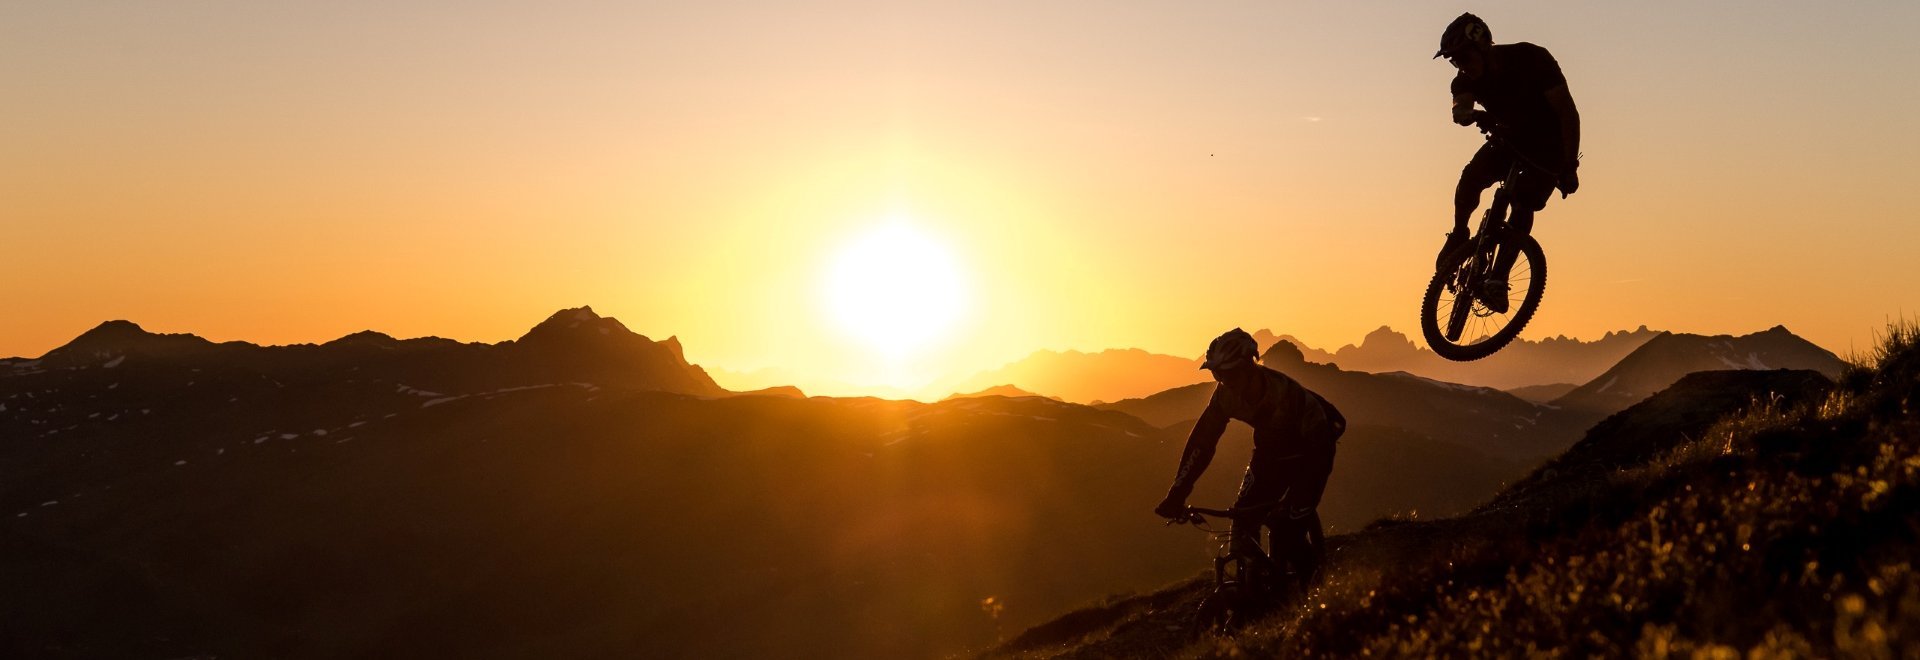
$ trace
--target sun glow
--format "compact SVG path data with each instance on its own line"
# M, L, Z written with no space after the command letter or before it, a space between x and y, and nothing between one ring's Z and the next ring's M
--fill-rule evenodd
M898 221L873 229L849 241L833 256L822 284L827 313L842 332L889 359L902 359L943 338L962 316L968 305L968 293L958 261L944 243L908 224Z

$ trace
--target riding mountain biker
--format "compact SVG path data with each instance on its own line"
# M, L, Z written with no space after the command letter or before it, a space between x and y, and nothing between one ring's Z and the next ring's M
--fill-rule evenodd
M1346 428L1345 418L1329 402L1281 372L1256 364L1258 348L1252 336L1237 327L1212 341L1202 368L1208 369L1219 383L1187 441L1172 488L1153 512L1169 519L1184 517L1187 497L1210 462L1229 420L1237 419L1254 427L1254 450L1233 508L1265 507L1255 517L1232 520L1232 544L1259 554L1259 531L1269 527L1274 560L1291 565L1301 586L1310 585L1324 556L1324 532L1316 510L1332 467L1336 441Z
M1519 168L1509 191L1513 198L1508 224L1515 232L1530 234L1534 213L1544 206L1556 186L1565 198L1579 188L1580 117L1558 63L1546 49L1527 42L1495 45L1485 21L1465 12L1446 27L1434 58L1446 57L1458 72L1451 82L1453 122L1463 126L1491 120L1513 152L1490 143L1483 145L1464 168L1456 188L1454 225L1437 260L1437 270L1460 258L1469 246L1468 219L1478 207L1482 191L1506 178L1519 154ZM1513 263L1512 255L1502 255L1488 284L1491 289L1482 299L1497 312L1505 313L1507 274ZM1476 102L1485 111L1475 111Z

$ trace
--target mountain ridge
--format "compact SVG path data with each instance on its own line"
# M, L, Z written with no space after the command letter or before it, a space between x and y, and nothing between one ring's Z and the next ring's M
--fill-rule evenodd
M255 374L350 371L379 374L417 386L472 390L571 380L623 385L709 396L728 395L699 366L687 362L677 336L657 342L632 331L615 318L599 316L588 306L559 310L518 338L493 344L460 342L436 337L401 339L367 329L319 344L261 345L243 341L213 342L190 333L162 334L149 332L129 320L106 321L36 359L0 360L0 367L30 370L136 367L144 363L179 364L200 360L208 368Z
M1595 377L1552 401L1551 405L1565 409L1595 413L1610 413L1644 399L1676 382L1689 373L1733 368L1762 370L1776 368L1809 369L1835 379L1848 367L1847 363L1831 352L1795 335L1783 326L1777 325L1762 331L1738 336L1662 332Z

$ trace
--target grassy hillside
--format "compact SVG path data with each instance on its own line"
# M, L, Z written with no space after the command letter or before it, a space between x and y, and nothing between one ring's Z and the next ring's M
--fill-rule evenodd
M1836 386L1806 371L1698 373L1595 427L1577 446L1484 506L1456 518L1433 521L1389 521L1334 539L1327 581L1306 600L1228 636L1190 641L1183 625L1204 585L1198 578L1152 594L1112 598L1029 630L985 655L1026 658L1303 656L1622 655L1666 656L1675 654L1912 657L1920 653L1920 577L1912 567L1920 530L1920 329L1896 327L1869 363L1845 372Z

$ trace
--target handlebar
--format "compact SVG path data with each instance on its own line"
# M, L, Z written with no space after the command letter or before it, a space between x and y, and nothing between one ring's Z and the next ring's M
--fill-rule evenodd
M1190 506L1186 508L1189 515L1195 515L1211 516L1223 518L1229 518L1253 512L1258 509L1263 509L1269 507L1246 507L1239 509L1234 509L1224 510Z
M1278 506L1279 502L1223 510L1202 507L1188 506L1182 516L1169 519L1167 525L1185 524L1204 525L1208 516L1230 520L1258 515Z

